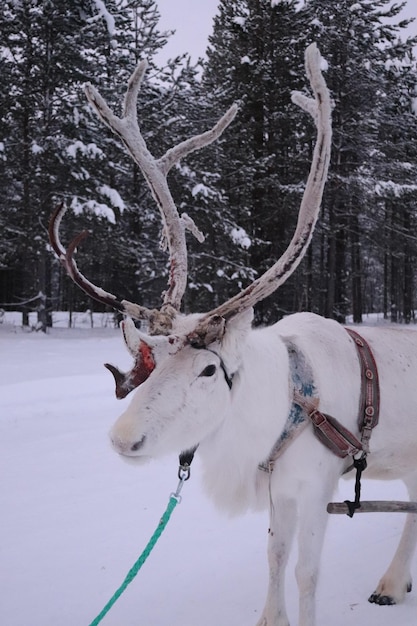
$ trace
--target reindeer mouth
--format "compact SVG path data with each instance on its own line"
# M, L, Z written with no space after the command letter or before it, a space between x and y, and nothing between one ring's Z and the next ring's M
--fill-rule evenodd
M147 455L141 455L135 456L120 454L120 459L125 463L131 466L140 466L144 465L148 463L152 460L152 457Z
M118 453L122 460L130 465L143 465L149 462L153 458L149 455L143 454L142 449L145 443L146 439L146 435L143 435L140 440L136 442L128 448L127 447L123 450L117 449Z

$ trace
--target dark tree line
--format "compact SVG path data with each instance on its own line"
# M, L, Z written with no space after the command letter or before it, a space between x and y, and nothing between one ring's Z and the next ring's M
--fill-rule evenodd
M84 273L113 294L157 307L167 279L167 256L159 249L160 219L142 176L113 135L103 127L88 106L82 89L86 80L96 84L113 108L119 109L129 75L141 57L149 59L149 69L139 97L139 121L148 146L156 156L183 139L211 127L232 102L239 102L239 115L218 143L186 159L169 176L170 185L180 211L189 213L207 238L203 245L189 239L190 270L185 309L193 311L211 308L266 270L285 249L291 237L310 162L315 132L309 120L291 101L291 91L306 88L302 56L307 45L316 40L327 65L326 78L334 100L332 162L318 226L309 252L294 276L279 291L257 307L257 320L265 324L291 311L306 309L343 321L350 315L359 323L365 313L382 312L396 321L410 322L414 316L415 296L417 173L417 73L412 41L403 35L407 23L400 20L401 5L392 5L391 0L308 0L301 9L295 0L221 0L203 67L194 67L185 54L160 67L156 59L169 34L159 31L157 3L152 0L105 0L105 11L92 0L5 0L0 7L0 173L0 304L26 302L41 291L49 309L99 309L64 276L47 243L47 222L55 204L65 201L70 208L62 228L65 241L84 228L93 232L76 256Z
M290 102L290 90L303 88L302 52L311 41L317 41L328 66L326 79L335 103L333 118L334 137L330 173L324 196L321 218L311 247L301 268L269 301L258 307L258 319L265 322L291 311L306 309L343 321L349 313L359 323L364 313L379 311L396 320L410 321L413 313L416 235L413 225L417 199L417 164L415 152L416 112L416 66L413 50L415 42L402 35L407 23L399 20L401 5L395 6L388 0L369 2L309 0L300 11L297 2L290 0L274 3L261 0L242 0L238 2L221 2L211 38L204 80L208 92L227 103L239 97L242 107L234 142L245 136L244 145L224 144L224 162L221 169L229 177L228 200L240 212L252 240L249 263L258 272L269 266L290 239L311 155L314 130ZM218 67L225 79L220 81Z

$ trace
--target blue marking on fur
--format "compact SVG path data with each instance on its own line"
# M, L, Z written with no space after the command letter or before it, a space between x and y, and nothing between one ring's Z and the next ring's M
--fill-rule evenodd
M290 370L292 382L296 391L304 397L312 397L316 395L316 389L313 380L312 370L305 358L304 355L288 342L287 346L289 358ZM291 405L291 408L282 432L272 449L271 454L268 460L258 466L264 471L271 471L271 461L273 464L275 458L285 446L287 441L291 442L292 439L296 436L296 432L299 428L308 418L305 410L293 401Z
M311 369L304 358L302 354L293 348L289 348L291 377L295 387L300 394L305 397L314 397L316 390L312 377ZM304 422L307 418L305 411L297 404L293 402L291 406L290 412L280 438L281 441L286 440L294 428Z

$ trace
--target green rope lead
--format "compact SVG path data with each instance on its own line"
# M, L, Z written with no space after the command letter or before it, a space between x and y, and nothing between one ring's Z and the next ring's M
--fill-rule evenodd
M129 571L124 581L111 598L97 617L93 620L89 626L97 626L109 611L126 588L134 579L151 552L165 528L169 520L174 509L180 500L179 493L179 488L176 493L171 495L167 508L160 521L158 526L141 555Z

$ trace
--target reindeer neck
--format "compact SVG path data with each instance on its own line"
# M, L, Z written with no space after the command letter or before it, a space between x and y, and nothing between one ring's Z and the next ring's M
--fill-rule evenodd
M220 428L212 435L200 443L199 454L202 460L205 484L209 493L221 508L226 508L232 511L240 511L246 508L257 508L258 504L257 482L259 475L258 464L267 458L286 421L291 406L289 361L287 348L273 326L267 328L250 332L244 345L242 362L235 375L231 392L231 402Z

